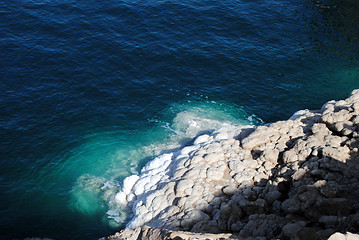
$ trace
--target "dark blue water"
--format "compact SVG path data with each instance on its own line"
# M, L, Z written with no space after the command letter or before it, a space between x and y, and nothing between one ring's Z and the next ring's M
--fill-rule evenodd
M359 88L359 31L358 2L347 0L283 0L259 1L255 0L187 1L112 1L79 1L12 0L0 2L0 177L0 238L49 237L60 239L95 239L112 233L124 227L130 215L117 211L117 222L110 218L109 210L115 210L111 198L123 178L139 170L152 157L185 144L199 132L220 127L224 123L237 125L250 123L257 124L289 118L293 112L303 108L317 109L328 100L344 98L355 88ZM104 188L106 183L113 187Z

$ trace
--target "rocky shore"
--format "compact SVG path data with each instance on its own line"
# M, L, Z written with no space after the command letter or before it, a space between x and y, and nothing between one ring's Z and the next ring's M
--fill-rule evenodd
M127 230L108 239L140 239L136 232L145 237L144 231L161 233L157 239L192 239L179 236L170 238L171 232L178 231L188 231L192 233L211 234L227 233L227 235L212 235L202 239L329 239L359 239L358 235L350 234L359 232L359 94L359 90L355 90L346 100L328 102L320 110L314 111L305 110L297 112L288 120L255 127L249 126L222 128L211 134L205 134L196 138L193 143L177 152L163 155L146 165L140 176L132 176L124 180L123 190L116 195L117 204L131 206L134 214L127 227L133 231ZM129 237L133 233L137 238Z

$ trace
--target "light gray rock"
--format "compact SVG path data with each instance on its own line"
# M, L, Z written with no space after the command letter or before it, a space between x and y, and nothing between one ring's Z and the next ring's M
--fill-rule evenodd
M200 136L195 139L193 146L188 146L174 154L173 161L161 176L152 177L157 183L148 187L149 192L136 198L133 203L133 210L135 217L130 227L142 226L146 221L149 225L164 227L171 229L184 229L209 232L234 231L244 237L274 239L286 238L291 239L312 239L327 238L335 231L344 231L348 229L359 230L359 189L357 191L359 171L359 89L346 99L341 101L332 101L325 104L320 111L303 111L296 113L293 120L281 121L256 127L250 127L246 130L231 131L222 129L213 133ZM348 234L344 238L357 236Z
M231 185L226 186L222 189L223 193L230 196L234 195L237 191L237 186L231 184Z
M345 234L337 232L330 236L328 240L359 240L359 235L357 234L355 234L348 232Z
M175 188L175 191L176 195L182 194L186 194L185 193L190 191L190 189L192 189L194 183L192 179L182 179L184 180L180 180L177 184Z
M221 180L223 178L225 169L227 168L227 165L223 163L220 166L216 167L211 167L207 169L207 179L213 180L216 181Z
M253 178L256 172L255 170L251 169L246 169L246 170L239 172L234 176L234 180L239 184L240 184L246 181L251 181Z
M225 156L223 152L211 152L213 153L208 153L204 158L204 159L208 164L212 164L218 161L221 161L225 159Z

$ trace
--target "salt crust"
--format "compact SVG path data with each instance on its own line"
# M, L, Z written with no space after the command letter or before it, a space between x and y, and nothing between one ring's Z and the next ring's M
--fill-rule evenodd
M140 176L131 176L125 179L123 189L115 196L118 204L132 206L133 217L126 227L133 229L145 224L155 228L166 228L174 230L190 230L196 232L232 232L249 239L255 237L292 239L326 239L337 231L359 231L358 179L359 173L359 90L355 90L347 100L327 102L319 111L306 110L297 112L288 120L260 126L227 126L212 133L199 136L194 140L193 144L173 153L161 155L150 162L142 169Z
M146 223L162 210L164 205L160 202L158 206L152 205L150 210L146 206L150 205L150 200L153 201L153 192L160 189L162 185L172 182L177 182L177 189L181 189L187 187L192 187L190 180L184 181L180 181L181 179L173 181L173 177L179 175L175 173L188 161L194 160L191 154L201 149L205 152L206 147L215 146L211 143L217 143L220 141L225 139L234 142L234 136L238 136L243 130L248 132L248 129L252 129L255 127L248 125L239 127L228 125L228 127L224 127L214 132L210 135L207 134L201 135L196 138L191 146L187 146L178 151L172 153L160 155L145 165L141 172L140 176L132 175L124 179L122 190L116 194L115 199L117 203L121 206L129 205L133 207L134 217L127 225L128 228L135 228ZM220 173L209 170L208 174L216 178L221 177Z

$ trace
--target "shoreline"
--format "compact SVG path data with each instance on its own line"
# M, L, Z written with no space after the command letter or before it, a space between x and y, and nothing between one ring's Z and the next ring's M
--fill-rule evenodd
M126 227L133 230L146 224L153 228L187 231L203 233L232 233L244 238L255 237L293 239L301 232L311 239L326 239L336 232L359 232L359 206L356 202L359 198L358 180L359 172L359 90L354 90L348 99L337 101L329 101L319 110L314 111L304 110L296 112L289 120L276 122L260 126L246 126L222 128L212 133L198 136L192 144L176 152L162 155L147 163L139 176L131 176L125 179L123 189L116 196L116 200L119 205L130 205L135 215Z

